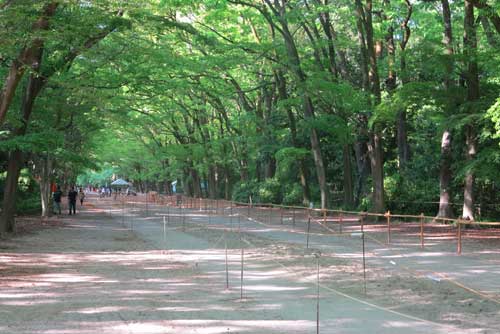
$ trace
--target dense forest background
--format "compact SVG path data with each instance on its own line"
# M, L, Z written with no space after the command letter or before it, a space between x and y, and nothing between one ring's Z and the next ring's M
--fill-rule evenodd
M494 0L436 1L398 0L250 0L37 1L5 0L0 2L0 189L2 198L1 231L13 230L15 213L42 209L42 215L50 215L50 184L105 184L113 175L127 178L139 190L169 193L174 180L186 195L267 203L301 204L382 212L386 210L471 219L500 219L500 3Z

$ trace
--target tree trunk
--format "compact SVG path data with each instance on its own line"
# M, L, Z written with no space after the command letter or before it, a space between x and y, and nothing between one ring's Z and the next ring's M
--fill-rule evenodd
M372 174L373 192L372 190L373 211L380 213L384 212L385 208L384 196L383 173L383 164L382 166L383 158L381 136L378 132L374 132L371 136L368 147L370 159Z
M464 200L462 218L469 220L474 220L475 211L474 208L474 187L475 177L473 171L467 171L465 176L464 193ZM466 151L467 161L469 162L474 159L477 150L476 145L475 133L473 126L469 125L466 129L466 139L467 153Z
M306 78L305 74L302 70L299 55L293 38L283 17L281 17L283 35L289 59L291 65L291 69L295 76L302 90L301 92L303 104L304 116L306 120L310 120L314 119L314 109L311 98L305 89L306 83ZM326 175L324 163L321 151L319 138L316 129L311 128L310 135L311 148L316 169L317 177L321 195L321 208L326 208L328 203L328 191L326 179Z
M370 173L370 164L367 158L367 149L368 145L364 140L360 139L355 143L354 148L356 160L357 172L356 190L354 200L354 204L357 205L360 203L361 197L367 195L366 187L365 187L368 174Z
M477 59L476 55L477 41L474 14L474 7L473 2L469 0L465 0L464 33L464 53L467 64L467 72L465 76L467 87L467 102L476 102L479 98L479 79ZM464 190L463 219L474 220L474 195L473 191L475 178L473 170L468 169L466 173ZM467 148L466 155L468 163L472 162L475 158L477 150L477 143L474 128L474 124L468 124L466 127L466 144ZM474 108L472 105L471 109L474 113Z
M15 228L9 224L14 224L14 216L16 212L16 205L15 201L17 196L17 185L20 169L22 166L22 152L16 150L11 155L7 172L7 179L10 183L6 189L3 201L3 205L4 209L0 223L0 229L4 228L8 231L11 231ZM22 121L21 126L14 130L14 136L24 136L27 130L30 117L33 110L34 103L36 98L42 89L45 82L41 77L31 74L29 78L23 95L21 107ZM42 50L41 49L37 51L38 66L34 69L38 71L42 56Z
M451 204L451 200L450 187L452 177L451 170L452 155L451 148L451 133L449 130L445 130L442 137L441 144L441 151L440 174L440 196L439 209L437 217L442 217L449 218L453 216L453 212Z
M374 98L374 104L378 105L381 101L380 81L377 64L377 56L375 48L373 27L372 18L372 0L366 0L364 7L361 0L355 0L356 9L356 13L358 17L358 32L362 51L365 55L362 60L364 62L368 61L368 64L361 64L364 71L368 70L368 75L364 74L364 77L368 77L370 86L370 90ZM373 129L369 135L368 152L370 156L370 160L372 176L372 188L373 210L376 212L383 212L385 209L384 194L384 178L383 167L382 138L380 132L377 128L377 124L373 124Z
M192 193L195 198L200 198L202 195L201 191L201 187L200 180L198 172L194 169L191 169L191 177L192 181L193 193Z
M231 198L232 187L230 175L230 171L229 167L225 166L224 171L224 197L226 200L230 200Z
M275 158L271 155L268 155L266 160L264 172L265 179L269 179L274 177L275 176L276 166L276 162Z
M8 110L15 94L16 89L27 68L38 69L40 65L40 60L39 56L44 44L44 39L37 37L32 41L30 46L22 49L18 57L14 59L10 67L7 78L6 78L2 89L0 92L0 126L3 124ZM59 1L53 1L46 4L40 18L33 24L32 29L35 33L40 30L47 30L49 27L49 20L54 15L59 4Z
M407 132L406 111L402 110L398 112L397 119L397 144L398 148L399 166L402 169L404 169L405 165L409 162L409 151L410 153L407 137Z
M302 189L303 204L307 205L310 201L310 190L308 177L308 173L304 159L300 159L298 162L299 166L299 174L300 182ZM296 149L301 147L298 142L297 137L296 119L293 111L291 107L287 105L286 110L289 124L291 140L292 144ZM288 94L286 86L286 80L282 71L277 70L275 73L277 84L279 98L283 101L286 101L288 98Z
M344 193L344 204L346 208L352 208L354 203L354 199L353 178L352 173L351 150L351 145L344 145L343 152L343 177L344 185L343 183Z
M48 154L44 157L43 157L39 163L41 164L40 179L39 185L41 198L42 210L42 217L47 217L51 216L52 211L51 190L51 180L52 160Z
M216 169L214 165L210 164L208 171L208 197L211 199L215 199L217 195L216 173Z
M397 140L399 163L400 169L404 169L410 158L410 148L408 143L406 110L404 108L398 112L397 121ZM413 11L413 6L409 0L406 0L407 10L407 14L401 25L403 32L403 37L399 45L401 50L400 63L401 80L403 85L408 84L409 78L407 72L406 53L405 55L407 45L411 34L411 30L409 24Z
M452 162L452 154L451 150L452 144L452 135L450 129L445 129L442 136L441 144L440 179L440 199L437 217L449 218L453 216L453 212L451 204L452 194L451 196L450 186L452 178L452 172L451 168ZM448 0L441 0L443 14L442 12L444 29L443 34L443 40L446 50L446 54L444 86L447 91L453 84L453 80L451 76L453 72L453 42L451 18L451 12Z
M10 232L14 232L15 224L16 203L18 180L23 161L23 155L21 151L15 150L9 154L9 161L7 169L7 176L5 182L3 203L1 219L0 220L0 233Z

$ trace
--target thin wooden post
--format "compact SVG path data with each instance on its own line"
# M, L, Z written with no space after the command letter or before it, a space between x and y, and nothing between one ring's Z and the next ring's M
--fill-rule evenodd
M283 207L280 206L280 224L283 225Z
M238 233L242 232L241 231L241 216L238 212Z
M146 193L146 216L148 216L148 193Z
M163 217L163 245L165 250L166 247L166 220L164 215Z
M367 292L366 283L366 265L365 248L365 244L364 225L364 220L365 216L364 212L361 216L361 232L362 242L363 262L363 274L364 286L364 290L365 296Z
M342 234L343 226L342 227L343 223L343 212L341 209L339 219L339 233Z
M212 204L211 204L210 203L210 207L208 211L207 212L208 218L208 222L209 226L211 224L212 210L211 211L212 207ZM212 200L211 202L212 203Z
M422 212L420 215L420 233L421 249L425 248L424 247L424 215Z
M319 276L320 270L320 258L319 254L316 254L317 264L317 294L316 313L316 334L319 334L320 322L320 289L319 291L320 283L320 274Z
M132 208L130 216L129 214L130 224L130 228L133 232L133 218L134 206L134 202L132 202Z
M240 240L241 246L241 273L240 290L240 299L243 299L243 285L244 267L244 249L243 244Z
M326 209L323 209L323 223L326 227L327 219L327 213Z
M124 211L125 203L123 197L122 200L122 225L125 226L124 219Z
M226 281L226 289L229 289L229 281L228 264L228 257L227 242L225 237L224 235L225 251L225 263Z
M269 221L270 226L272 222L272 214L273 208L271 205L269 208L269 216L268 214Z
M309 214L308 218L307 231L306 247L308 250L309 246L309 236L310 230L311 218Z
M387 211L385 215L386 216L387 224L387 244L390 245L391 243L391 215L390 211Z
M233 211L232 200L230 203L230 222L231 230L233 230Z
M292 222L294 228L295 226L295 208L292 208Z
M183 209L181 209L182 213L181 212L182 216L182 230L185 231L185 210Z
M461 255L462 251L462 240L461 221L460 219L456 222L458 223L457 232L457 254Z

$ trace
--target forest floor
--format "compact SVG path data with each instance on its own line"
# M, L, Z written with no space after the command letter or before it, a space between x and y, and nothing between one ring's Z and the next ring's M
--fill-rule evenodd
M266 224L256 218L249 219L241 213L231 216L190 209L167 208L157 205L145 206L138 198L130 197L123 203L88 195L89 201L75 217L65 215L44 221L25 219L16 235L0 241L0 333L37 334L193 333L206 334L231 333L314 333L319 315L320 333L498 333L500 326L500 240L468 245L469 253L458 257L450 244L436 242L424 250L398 243L389 248L366 238L366 292L363 278L361 240L357 235L325 235L313 229L308 246L304 229ZM317 278L319 258L319 291ZM243 286L241 263L243 254Z

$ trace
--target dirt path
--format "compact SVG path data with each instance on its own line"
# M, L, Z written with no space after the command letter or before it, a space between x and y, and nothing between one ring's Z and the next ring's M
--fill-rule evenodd
M87 209L72 218L64 217L62 227L41 229L33 233L2 242L0 257L0 333L41 333L45 334L98 333L137 333L144 334L167 333L314 333L316 329L316 263L312 254L293 242L282 243L252 230L241 234L228 231L224 219L215 217L210 227L202 225L208 218L196 212L188 213L186 225L181 224L181 212L177 216L177 222L165 223L166 239L163 233L162 212L157 208L148 208L147 216L143 208L133 207L122 217L119 205L110 206L110 202L93 198ZM365 298L359 282L358 263L324 254L322 259L320 316L321 333L496 333L499 310L484 303L484 315L478 317L477 309L469 317L478 319L467 321L467 307L455 314L455 309L441 310L443 304L430 304L424 309L412 312L416 300L413 295L396 297L373 295ZM368 284L382 284L380 290L400 290L401 295L409 291L400 287L405 284L417 284L423 295L435 288L395 275L390 281L372 281ZM240 298L241 237L245 246L243 301ZM226 289L225 256L224 244L228 244L229 289ZM472 297L460 295L460 291L448 287L451 296L475 302ZM403 307L391 305L394 298L405 298Z

